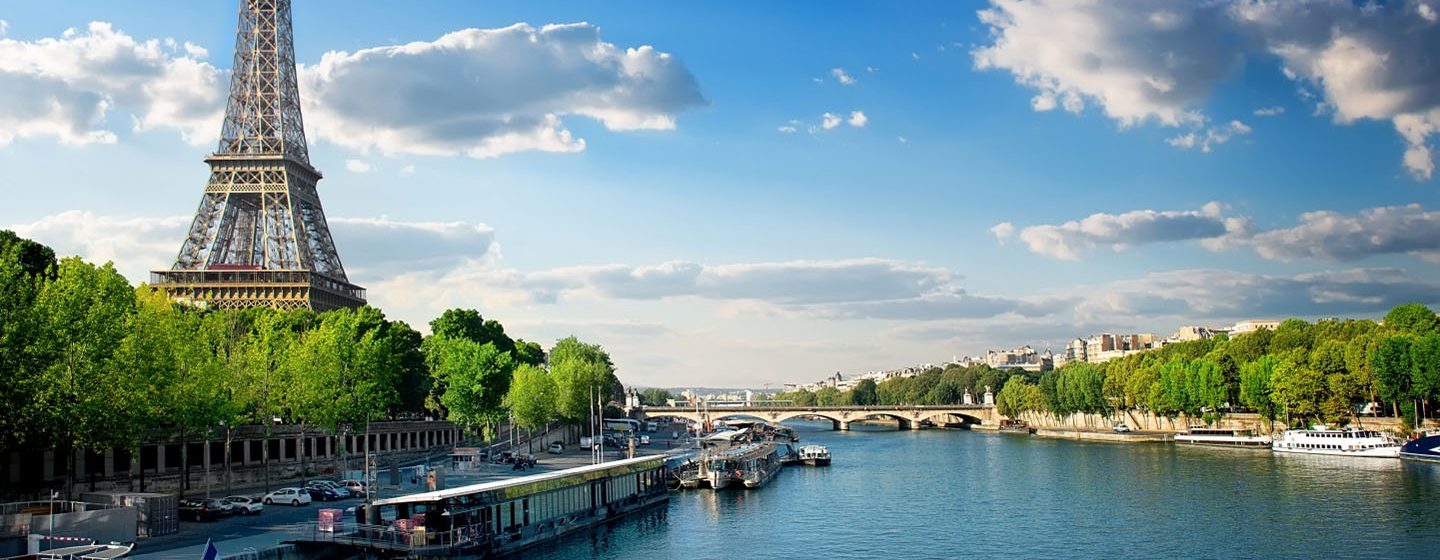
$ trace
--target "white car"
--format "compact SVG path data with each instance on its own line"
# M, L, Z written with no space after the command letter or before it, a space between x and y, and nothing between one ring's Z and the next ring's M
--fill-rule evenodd
M264 504L262 498L241 496L230 496L222 499L223 502L230 504L235 512L241 515L247 515L258 514L262 512L264 508Z
M266 506L277 503L288 504L293 506L308 505L312 501L309 493L299 488L290 487L276 490L264 495L263 502Z
M1112 428L1113 431L1121 433L1131 432L1133 430L1128 425L1123 423L1118 423L1120 424L1115 424Z

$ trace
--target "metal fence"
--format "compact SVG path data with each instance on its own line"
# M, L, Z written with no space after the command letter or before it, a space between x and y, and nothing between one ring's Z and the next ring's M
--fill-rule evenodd
M393 525L374 525L335 521L330 523L312 522L298 523L290 531L297 535L299 540L322 543L331 543L380 550L404 552L412 554L442 554L456 549L473 547L485 543L484 539L478 537L474 529L464 528L441 532L430 532L419 526L406 532Z

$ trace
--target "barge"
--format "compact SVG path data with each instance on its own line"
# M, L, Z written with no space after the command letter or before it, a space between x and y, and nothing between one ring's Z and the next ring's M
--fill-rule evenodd
M490 556L507 554L568 533L631 514L668 501L666 457L656 454L504 480L383 499L357 509L357 522L337 521L301 524L301 537L293 541L299 549L363 556L397 557Z

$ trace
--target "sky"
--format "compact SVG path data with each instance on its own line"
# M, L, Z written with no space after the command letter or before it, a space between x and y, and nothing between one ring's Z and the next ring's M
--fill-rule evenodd
M1068 339L1103 332L1173 332L1182 325L1226 326L1243 319L1378 317L1400 302L1440 305L1440 184L1435 168L1440 132L1440 0L1358 2L997 0L965 2L544 2L419 0L403 3L302 0L292 10L301 94L312 163L326 175L318 187L346 272L388 316L421 328L447 308L473 308L505 325L508 334L547 345L570 334L607 348L624 383L642 386L760 387L928 363L1024 345L1060 350ZM135 284L173 263L208 176L204 156L216 149L234 45L235 1L97 0L43 3L0 0L0 226L87 259L111 262Z

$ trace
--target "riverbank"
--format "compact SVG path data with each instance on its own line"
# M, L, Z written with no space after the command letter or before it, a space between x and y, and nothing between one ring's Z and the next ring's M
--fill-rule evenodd
M1173 433L1156 431L1144 431L1116 432L1112 430L1071 429L1049 428L1037 428L1034 435L1039 437L1069 439L1088 441L1096 441L1126 443L1160 443L1173 441Z

